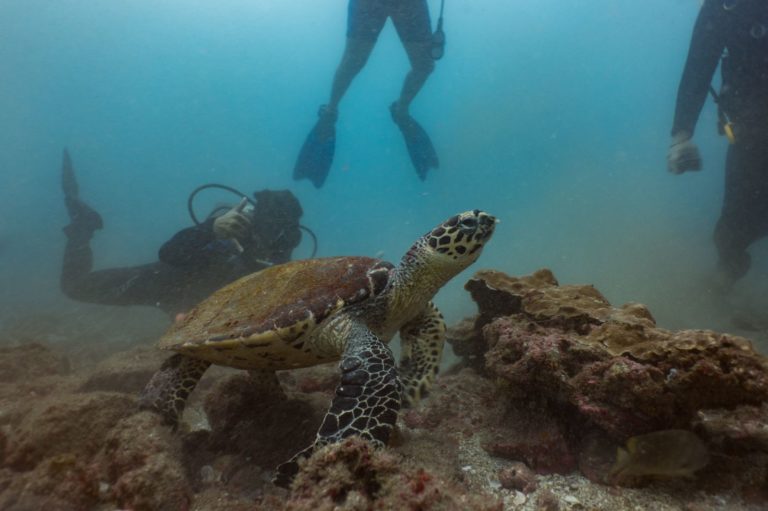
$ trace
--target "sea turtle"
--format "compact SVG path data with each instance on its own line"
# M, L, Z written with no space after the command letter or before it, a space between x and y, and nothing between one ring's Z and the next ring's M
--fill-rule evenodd
M494 230L496 218L477 209L453 216L416 240L397 266L375 258L346 256L293 261L250 274L217 291L169 329L159 342L160 348L178 352L166 360L145 387L140 400L143 408L157 411L171 424L176 425L187 398L211 363L248 370L261 381L277 382L273 371L307 367L340 359L341 381L313 444L279 467L275 482L286 485L298 470L297 459L309 455L316 448L356 434L380 446L386 444L403 399L409 406L425 395L438 372L445 335L445 322L431 299L442 286L477 259ZM387 344L398 331L401 339L401 361L398 369Z

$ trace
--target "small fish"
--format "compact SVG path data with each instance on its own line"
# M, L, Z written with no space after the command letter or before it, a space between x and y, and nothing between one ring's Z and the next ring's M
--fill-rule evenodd
M618 448L617 459L610 473L611 477L638 476L683 477L692 477L693 473L709 464L709 452L706 446L698 436L688 430L670 429L632 437L627 441L626 448Z

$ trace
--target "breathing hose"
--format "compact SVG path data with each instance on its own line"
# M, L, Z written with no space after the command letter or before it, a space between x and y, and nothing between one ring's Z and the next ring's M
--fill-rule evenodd
M246 194L232 187L217 183L208 183L199 186L192 191L189 196L187 202L187 208L191 219L197 226L202 223L197 217L194 211L194 200L198 193L204 190L213 188L227 191L236 195L245 200L253 206L257 203ZM309 228L299 223L299 228L308 234L312 239L313 247L310 258L315 257L318 249L318 242L316 234ZM218 208L211 213L217 213L222 208Z

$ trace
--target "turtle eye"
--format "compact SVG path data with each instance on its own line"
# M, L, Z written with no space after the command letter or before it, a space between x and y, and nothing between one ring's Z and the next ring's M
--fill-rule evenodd
M473 217L467 217L463 219L462 219L460 223L460 227L463 229L475 229L477 226L477 219Z

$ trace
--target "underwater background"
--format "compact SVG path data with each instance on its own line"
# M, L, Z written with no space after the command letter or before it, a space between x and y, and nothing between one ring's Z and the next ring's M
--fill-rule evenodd
M320 104L326 103L332 78L344 47L346 0L292 2L267 0L93 2L84 0L1 0L0 13L0 330L29 316L63 313L95 322L117 338L126 330L166 325L164 314L150 309L120 309L78 304L63 297L57 286L67 218L59 178L62 148L70 148L83 199L101 213L106 226L93 240L97 269L155 261L158 247L178 230L191 224L186 208L187 195L198 185L217 181L245 191L289 188L300 198L304 211L302 223L318 233L319 255L358 254L397 260L418 236L453 213L479 207L502 219L495 236L478 263L451 282L436 298L450 325L475 311L463 282L478 268L494 268L518 276L548 266L562 283L593 283L614 305L633 300L647 304L662 327L731 330L734 310L767 317L768 246L764 240L752 246L753 269L727 300L713 294L706 283L716 259L711 234L720 209L726 141L716 134L716 112L709 99L695 133L704 159L704 171L674 177L664 168L675 96L699 2L695 0L539 0L532 2L445 0L446 53L412 106L412 114L431 133L441 164L423 183L416 175L387 106L398 96L409 63L391 23L387 24L370 59L340 105L335 163L322 190L291 179L293 163ZM205 191L197 205L202 212L231 195ZM293 257L308 257L313 248L307 236ZM440 2L429 0L434 25Z

